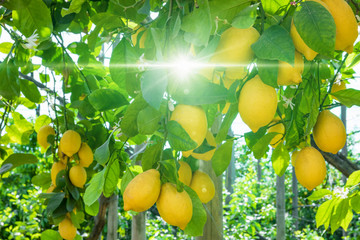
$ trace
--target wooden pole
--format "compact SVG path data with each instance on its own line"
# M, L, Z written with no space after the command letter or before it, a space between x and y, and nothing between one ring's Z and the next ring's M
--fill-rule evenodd
M117 229L118 231L118 195L116 194L114 194L110 197L108 210L107 227L107 240L117 240L118 238Z
M295 168L293 166L292 169L292 191L293 195L292 202L292 216L294 220L294 224L295 230L298 230L298 184L295 172Z
M235 179L235 144L233 144L231 159L231 160L226 172L225 187L227 191L228 195L227 195L225 200L225 204L228 205L232 198L231 195L235 191L233 190L233 186ZM228 135L233 136L233 133L230 128L229 133L230 134Z
M276 239L279 240L284 240L286 239L285 230L285 175L284 175L280 177L276 175L276 220L277 230Z

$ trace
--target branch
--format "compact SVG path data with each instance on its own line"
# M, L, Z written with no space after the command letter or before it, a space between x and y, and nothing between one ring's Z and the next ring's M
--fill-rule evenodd
M109 198L107 198L103 195L101 195L100 200L99 212L95 218L95 223L91 233L87 240L98 240L100 236L105 225L106 221L105 217L107 208L109 204Z
M345 156L339 153L335 154L334 154L320 150L316 144L313 138L313 136L311 136L311 145L315 148L322 154L326 161L332 165L347 177L353 172L359 170L359 168L356 164L352 162Z

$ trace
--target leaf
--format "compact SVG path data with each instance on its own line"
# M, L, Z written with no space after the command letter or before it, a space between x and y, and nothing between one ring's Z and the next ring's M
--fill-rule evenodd
M160 159L160 155L163 147L162 142L159 142L159 143L152 145L148 145L142 156L141 161L141 163L143 171L145 171L154 168L154 166Z
M188 194L191 199L193 208L193 213L192 217L190 221L187 225L184 231L184 233L190 236L202 236L203 232L204 226L207 220L207 214L202 203L201 202L195 191L193 190L189 187L185 185L184 188L185 190Z
M258 57L263 59L274 60L280 60L288 63L294 66L295 54L295 48L292 40L288 32L282 27L278 25L273 25L264 31L264 32L260 37L257 42L253 43L251 47L256 55Z
M142 170L141 166L136 166L136 165L130 168L128 167L126 167L126 171L124 175L121 180L121 191L123 195L124 193L124 192L129 182L137 175L142 172Z
M231 138L231 140L228 140L224 143L215 151L213 156L211 160L212 166L213 169L216 175L216 176L220 176L227 168L230 163L231 160L233 147L234 142Z
M321 204L316 213L316 227L318 228L322 225L324 225L325 229L327 229L330 223L330 218L332 214L334 208L334 204L336 201L336 199L334 198L332 199L327 201L322 204Z
M169 160L165 160L159 161L160 166L159 170L161 175L161 179L166 179L166 181L170 182L177 185L177 189L178 188L182 186L178 178L178 169L177 165L178 163L176 160L172 159L167 159Z
M195 105L211 104L226 100L228 92L226 88L218 84L212 83L203 77L199 75L190 76L188 80L184 80L180 82L175 82L171 85L169 90L171 95L178 104Z
M284 174L289 164L290 158L289 152L283 144L278 144L276 148L273 150L271 158L272 164L273 167L276 174L280 177Z
M333 18L329 11L319 3L314 1L310 1L306 2L302 2L300 11L295 12L293 19L296 29L299 34L304 42L312 49L316 52L327 56L332 57L335 47L336 26Z
M109 197L114 193L117 188L118 181L120 176L120 169L119 160L118 160L116 155L114 156L116 156L114 160L111 163L111 164L106 167L105 176L105 180L103 188L103 192L105 197Z
M99 210L99 201L95 201L92 205L85 205L85 212L91 216L96 216L98 214Z
M140 14L149 15L150 13L151 6L150 5L150 0L145 0L144 4L143 5L137 12Z
M257 15L257 10L259 3L252 5L245 8L241 11L239 13L233 20L232 22L232 26L237 28L244 29L252 27L256 19Z
M0 174L2 174L5 172L10 171L15 168L22 165L27 164L33 164L38 162L38 160L36 156L32 154L18 153L12 153L2 164L0 170Z
M353 105L360 106L360 90L350 88L348 89L341 90L333 93L330 93L331 95L336 97L339 101L347 107L349 108L353 106Z
M138 115L140 111L148 106L148 104L143 98L140 94L135 99L127 108L124 117L121 122L120 125L123 133L128 137L133 137L137 135L138 133L137 121Z
M355 171L348 177L345 187L351 187L356 185L360 183L360 170L356 170L358 171Z
M168 81L166 72L162 69L151 69L153 70L149 70L145 71L141 79L141 88L143 96L143 97L149 104L151 106L158 110L159 110L161 102L163 98L165 90L166 90Z
M0 86L0 95L7 99L14 99L14 98L19 96L20 94L20 86L18 77L19 73L17 68L14 64L12 60L9 61L8 62L6 58L0 65L0 73L1 77Z
M350 198L350 203L351 207L356 213L360 213L360 197L359 193L354 196Z
M110 156L109 143L112 135L110 135L108 139L99 147L95 150L94 157L96 161L100 164L104 166L108 160Z
M197 46L206 46L208 43L212 27L212 22L209 5L208 0L198 0L197 3L200 6L194 9L192 12L184 17L182 22L181 29L185 32L184 37L185 41L192 43Z
M33 185L38 186L43 188L47 188L49 187L51 182L51 178L49 173L40 173L40 174L33 176L31 180L32 184L35 184Z
M12 0L12 6L16 6L15 7L12 12L13 21L15 25L25 37L30 37L35 31L39 35L40 39L45 39L51 36L53 28L52 18L51 17L50 10L45 4L42 0Z
M41 240L62 240L62 237L61 237L59 232L51 229L48 229L44 231L41 234Z
M260 138L252 148L250 148L253 152L255 158L257 159L261 159L269 149L269 145L271 141L278 133L274 132L270 132L272 133L269 133Z
M42 99L41 100L41 95L36 85L28 80L20 79L20 87L21 91L27 99L28 99L32 102L37 103L41 103Z
M11 48L13 45L13 43L7 42L4 42L0 43L0 51L1 53L8 54L10 52Z
M104 111L109 110L123 106L128 104L128 102L126 98L119 92L113 89L98 89L94 91L93 91L88 97L90 103L96 110L100 111Z
M169 143L174 150L181 151L185 151L194 149L197 147L197 143L191 139L187 132L185 131L179 123L173 120L172 120L168 122L167 127L168 135L168 139Z
M273 15L279 11L279 9L284 8L285 11L287 9L283 7L286 7L290 1L291 0L261 0L261 1L264 11L272 15Z
M49 125L51 122L51 118L49 116L45 115L40 115L40 116L36 118L34 126L35 131L38 132L41 127L47 125Z
M52 214L61 204L65 198L65 194L64 192L60 192L58 193L53 193L49 199L46 209L48 213L48 214Z
M320 189L315 191L306 199L314 201L317 200L318 200L324 197L324 196L331 195L332 195L332 192L330 190L326 189Z
M258 73L261 80L266 84L275 88L279 87L278 86L277 82L278 74L278 70L279 62L275 60L272 60L258 59L257 62Z
M335 204L334 207L334 211L331 217L330 223L331 227L331 234L332 234L336 231L339 226L341 226L346 230L351 220L353 215L352 214L351 207L349 210L349 199L338 199ZM349 215L349 211L350 209L350 213Z
M147 106L147 107L141 110L138 114L137 120L137 124L138 130L140 134L149 135L153 134L161 125L161 115L159 111L150 106Z
M74 13L79 13L81 11L82 5L87 1L85 0L72 0L70 3L70 7L67 9L61 9L61 13L62 17L63 17L69 14Z
M176 37L178 34L180 30L181 26L181 19L179 14L178 14L175 21L173 26L172 28L171 37L172 39L176 38Z
M224 120L222 122L218 133L215 139L217 144L220 144L226 137L230 128L238 113L238 108L237 104L231 104L229 109L225 116Z
M97 201L101 194L103 189L104 183L104 177L106 169L103 169L103 170L93 175L93 176L90 182L85 191L83 198L85 205L91 206L95 201Z

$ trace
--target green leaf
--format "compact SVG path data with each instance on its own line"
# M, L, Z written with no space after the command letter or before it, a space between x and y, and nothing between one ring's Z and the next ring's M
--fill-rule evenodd
M2 174L15 168L22 165L27 164L33 164L38 162L38 160L35 155L31 154L19 153L12 153L2 164L0 170L0 174Z
M126 166L126 171L124 175L121 180L121 191L123 195L127 186L132 179L137 175L142 172L142 170L141 166L138 166L136 165L130 168Z
M63 238L61 237L59 232L51 229L48 229L44 231L41 234L41 240L62 240Z
M215 139L217 144L219 144L224 140L226 139L229 129L230 128L238 113L238 105L236 104L231 104L229 109L225 116L225 117L222 122L218 133Z
M257 15L257 10L259 3L252 5L245 8L241 11L239 13L233 20L232 22L232 26L237 28L244 29L252 27L256 19Z
M266 84L275 88L279 87L278 86L277 82L278 74L278 70L279 62L275 60L272 60L258 59L257 62L258 73L261 80Z
M351 187L360 183L360 170L356 170L358 171L355 171L348 177L345 187Z
M302 2L300 11L295 12L293 19L296 29L299 34L304 42L312 49L316 52L327 56L332 57L335 47L336 26L333 18L329 11L319 3L314 1L309 1L305 2Z
M349 88L350 89L346 89L331 93L331 95L336 97L339 101L347 107L352 107L353 105L360 106L360 90L353 89Z
M53 193L49 199L48 204L46 209L49 215L50 214L51 214L61 205L65 198L65 194L64 192L61 192L57 193Z
M182 22L181 29L185 32L184 37L187 42L192 43L197 46L206 46L208 43L212 27L212 21L209 6L208 0L198 0L197 3L200 6L194 9L192 12L184 17Z
M172 39L176 38L176 37L178 34L180 30L181 26L181 19L179 14L178 14L174 23L174 24L172 28L171 37Z
M285 172L289 164L290 158L289 152L283 144L278 144L276 148L273 150L271 158L272 164L273 167L276 174L281 177Z
M49 173L41 173L39 174L34 176L31 180L32 184L35 184L33 185L38 186L44 188L48 188L50 185L51 181L51 177Z
M1 77L0 86L0 95L7 99L14 99L14 98L19 96L20 94L20 86L18 76L19 74L18 69L14 64L12 60L9 61L8 62L6 58L0 65L0 73Z
M149 15L150 13L151 6L150 5L150 0L145 0L144 4L143 5L137 12L140 14Z
M350 203L351 207L356 213L360 213L360 196L358 192L356 195L350 198Z
M91 216L96 216L98 214L99 210L99 201L95 201L92 205L85 205L85 212Z
M197 147L197 143L191 139L187 132L185 131L179 123L173 120L172 120L168 122L167 126L168 136L168 140L171 146L174 150L183 151L191 150L196 148Z
M28 80L20 79L20 87L21 91L24 95L27 98L32 102L37 103L41 103L41 95L36 85Z
M264 11L272 15L273 15L279 11L281 9L287 10L283 7L285 7L289 4L290 0L261 0L261 1Z
M14 44L14 43L7 42L4 42L0 43L0 51L1 53L8 54L10 52L11 48Z
M257 42L253 43L251 47L256 55L258 57L263 59L274 60L280 60L288 63L294 66L295 54L295 48L292 40L288 32L282 27L278 25L273 25L264 31L264 32L260 37Z
M164 178L168 182L170 182L177 185L177 189L178 188L182 186L178 178L178 169L177 165L178 163L176 160L172 159L167 159L169 160L165 160L159 161L160 166L159 170L161 175L162 182Z
M218 84L212 83L203 77L199 75L190 76L188 80L179 81L177 82L173 82L169 89L170 93L174 99L178 104L194 105L211 104L226 100L228 92L226 88Z
M101 111L112 110L110 109L118 108L122 106L127 105L128 103L127 99L119 92L113 89L98 89L94 91L88 96L88 98L90 103L96 110Z
M116 191L118 182L120 175L120 168L119 161L116 156L114 160L111 163L111 164L106 167L105 176L105 180L104 184L103 191L105 197L109 197Z
M167 75L165 71L161 69L154 69L152 70L147 70L143 75L141 79L141 88L143 96L143 97L149 104L151 106L158 110L160 107L161 102L163 98L165 90L166 90L168 82Z
M330 190L326 189L321 189L314 191L308 198L308 199L313 201L318 200L324 197L324 196L331 195L332 195L332 192Z
M212 166L213 169L216 175L219 176L225 171L230 163L232 154L233 146L234 143L232 139L230 140L228 140L224 143L215 151L213 156L211 160Z
M123 133L128 137L133 137L137 135L138 133L137 119L140 111L148 106L148 104L143 98L141 95L138 95L132 103L128 106L123 119L122 120L120 124Z
M193 190L189 187L185 185L184 188L185 190L188 194L191 199L193 208L193 215L190 221L187 225L184 231L184 233L190 236L202 236L203 232L204 226L207 220L207 214L202 203L201 202L195 191Z
M269 145L271 141L278 133L274 132L270 132L272 133L269 133L260 138L252 148L250 148L253 152L255 158L257 159L261 159L269 149Z
M110 135L108 139L99 147L95 150L94 157L97 162L102 165L106 164L110 156L109 143L112 135Z
M141 163L143 171L145 171L151 169L155 167L154 165L160 160L160 155L163 147L162 142L160 142L158 143L153 145L147 146L147 147L143 154L141 159Z
M70 3L70 7L67 9L61 9L61 13L62 17L63 17L69 14L74 13L79 13L81 11L82 5L87 1L85 0L72 0Z
M140 134L149 135L154 133L161 125L161 115L159 111L150 106L147 106L147 107L143 109L138 113L137 122L138 130Z
M103 189L105 179L104 178L105 173L106 169L103 169L103 170L95 174L92 178L90 182L85 191L83 198L85 205L91 206L95 201L97 201L101 194Z
M41 40L48 38L51 34L53 29L53 25L50 10L45 4L42 0L13 0L11 4L16 7L12 12L13 21L15 25L25 37L30 37L36 30Z
M330 223L330 219L334 208L334 205L337 199L333 198L333 199L327 201L322 204L321 204L316 213L316 227L318 228L322 225L324 225L325 229L327 229Z
M49 125L51 122L51 118L49 116L45 115L40 115L40 116L36 118L34 128L37 133L41 127L47 125Z
M332 234L336 231L339 226L341 226L346 230L351 220L353 215L351 209L349 205L349 199L339 199L334 206L334 211L331 217L330 223L331 227L331 232ZM349 212L350 209L350 214Z

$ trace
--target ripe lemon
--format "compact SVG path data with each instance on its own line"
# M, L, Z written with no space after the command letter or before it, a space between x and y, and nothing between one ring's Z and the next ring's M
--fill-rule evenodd
M86 142L82 143L79 151L78 154L80 161L79 165L83 167L89 167L90 165L93 161L93 153L91 149L88 145L89 144L85 143Z
M70 218L66 217L61 221L59 225L59 232L62 238L68 240L72 240L75 238L76 234L76 228L73 224Z
M285 133L285 127L283 123L279 123L277 124L272 126L268 129L268 133L274 132L280 134L275 135L271 141L270 140L270 145L274 148L276 148L278 144L282 142L281 138L282 139Z
M354 13L351 8L346 1L342 0L322 0L326 5L329 11L333 17L335 22L336 28L336 33L335 50L340 50L345 51L349 53L353 53L353 47L354 43L357 38L358 34L358 27L356 19Z
M326 166L325 161L323 157L319 151L312 147L304 147L299 153L296 159L295 166L295 172L297 179L301 185L305 187L310 191L322 183L326 176Z
M179 161L180 167L178 171L179 179L181 182L188 186L189 186L192 178L192 172L191 168L188 163L187 163L183 161Z
M54 190L56 186L52 184L51 184L49 188L47 189L46 193L50 193L54 191L52 190Z
M300 151L297 150L293 151L291 158L291 162L293 167L295 167L297 157L298 157L299 152Z
M232 64L239 64L244 66L238 66L226 67L225 74L228 79L239 79L244 77L247 73L246 66L250 63L254 56L254 52L252 51L251 46L254 43L259 39L260 35L256 29L252 27L246 29L242 29L231 27L221 34L221 38L214 54L210 61L211 62L217 64L223 65Z
M139 42L139 48L145 48L145 43L147 36L148 32L146 28L142 26L138 26L133 30L137 31L135 33L131 35L131 39L134 46L136 46L139 34L141 35Z
M313 134L315 142L322 151L329 152L336 154L339 150L343 148L346 142L346 131L343 123L340 118L339 118L328 110L323 110L319 115L316 123L313 129Z
M155 203L159 196L161 183L160 180L160 172L154 169L151 169L139 174L134 178L130 181L125 190L123 195L124 205L124 211L132 210L137 212L141 212L145 211L151 207Z
M178 122L187 133L193 141L197 142L197 147L201 145L205 138L207 131L207 120L206 115L204 111L201 107L188 105L179 104L175 108L172 114L170 119Z
M216 149L216 141L212 133L208 130L206 136L206 140L209 145L215 147L215 148L204 153L198 153L192 152L191 154L194 158L199 159L206 161L207 161L211 160L213 156Z
M275 114L277 106L277 96L275 88L272 87L263 83L258 75L252 79L246 82L242 89L240 93L238 107L239 112L242 119L250 128L254 133L258 131L259 128L264 126L271 122Z
M194 172L190 186L197 194L199 198L202 203L206 203L212 200L215 195L215 187L213 182L209 175L199 170L198 170Z
M184 157L189 157L193 151L194 150L190 150L188 151L182 151L183 158Z
M331 90L331 93L334 93L339 91L347 89L346 88L346 83L344 81L340 81L340 83L334 83ZM335 96L332 96L333 99L338 100Z
M191 219L193 214L193 208L191 199L185 190L179 193L176 188L172 183L166 183L162 185L160 194L158 199L156 203L160 216L169 224L174 226L178 226L180 229L184 230Z
M51 172L51 177L52 183L55 187L56 185L56 179L57 175L61 170L65 170L66 166L66 164L65 166L62 162L58 161L60 162L56 162L52 165Z
M277 81L278 85L296 85L303 81L301 76L303 72L304 68L304 62L302 56L299 52L295 51L295 56L294 67L288 63L287 62L279 61L279 65L278 76Z
M82 188L86 182L87 178L87 174L85 169L82 166L76 165L72 167L71 168L69 172L69 177L72 184L77 187Z
M71 130L67 130L63 135L60 141L60 143L59 147L60 147L62 152L69 157L78 152L81 146L81 138L79 134L75 131Z
M50 145L47 140L48 136L51 135L55 135L55 131L52 127L48 125L43 125L39 130L37 134L37 140L40 146L44 148L45 149L49 147Z

